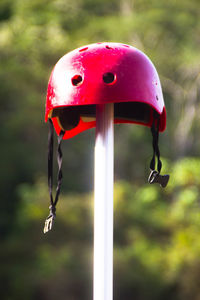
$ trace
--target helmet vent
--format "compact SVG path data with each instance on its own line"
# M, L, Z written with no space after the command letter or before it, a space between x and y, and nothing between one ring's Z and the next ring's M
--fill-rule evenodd
M80 48L79 52L82 52L88 49L88 47L85 47L81 49Z
M113 48L107 45L106 44L106 49L113 49Z
M158 102L159 99L157 95L156 94L156 99Z
M78 86L82 83L83 79L82 76L78 75L74 75L71 80L72 81L72 85L77 86Z
M106 72L108 73L103 74L103 81L107 84L111 84L115 83L116 79L116 75L110 72Z

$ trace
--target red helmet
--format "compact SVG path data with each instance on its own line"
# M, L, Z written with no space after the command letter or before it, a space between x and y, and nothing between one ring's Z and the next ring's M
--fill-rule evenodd
M169 179L169 175L160 175L162 165L158 145L158 139L159 131L164 131L166 126L166 115L160 82L157 72L154 66L147 56L137 49L128 45L116 43L97 43L77 49L63 56L54 67L49 81L47 95L45 121L49 120L50 127L48 161L48 177L50 200L51 204L50 209L50 214L45 223L44 232L48 232L51 228L55 218L56 204L58 200L62 178L62 172L61 168L62 162L61 141L71 137L89 128L95 127L96 104L114 103L114 123L135 123L142 124L151 128L153 139L153 156L150 165L151 172L149 178L149 183L158 183L165 188ZM53 125L58 135L58 149L57 153L58 167L58 179L55 200L53 200L52 190L53 150ZM157 167L158 171L155 170L155 159L157 155Z
M55 129L58 135L62 129L65 131L64 139L69 138L89 128L95 127L95 105L105 103L114 103L114 123L138 123L151 127L153 120L153 112L156 111L160 116L159 131L164 131L166 126L166 114L160 82L156 69L148 57L143 53L137 49L128 45L117 43L96 43L79 48L70 52L62 57L55 66L50 77L47 94L45 120L52 118Z

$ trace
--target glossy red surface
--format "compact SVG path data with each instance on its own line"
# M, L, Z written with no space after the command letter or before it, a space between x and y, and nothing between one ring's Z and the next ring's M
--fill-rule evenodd
M160 131L164 131L166 124L166 114L160 82L156 69L148 57L142 52L131 46L118 43L99 43L85 46L70 52L63 56L56 64L51 74L48 86L47 95L45 120L47 121L51 114L53 109L60 107L83 105L124 102L138 102L145 103L150 106L160 114ZM85 130L95 126L95 121L85 122L81 118L77 127L66 132L64 138L69 138ZM148 124L138 121L129 121L115 118L115 123L138 123L151 127L152 117ZM56 118L52 118L57 133L60 133L60 126Z

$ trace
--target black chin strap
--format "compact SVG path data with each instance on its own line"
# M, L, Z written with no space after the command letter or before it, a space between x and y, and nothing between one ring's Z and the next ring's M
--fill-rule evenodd
M159 138L159 119L157 119L157 125L156 127L155 121L156 121L154 117L153 123L151 129L151 131L153 139L152 143L153 147L153 156L150 164L150 168L151 170L155 170L155 165L156 155L157 157L157 169L160 174L160 172L162 167L162 163L160 159L160 153L158 144Z
M162 168L162 163L160 159L160 153L158 144L159 138L159 117L158 115L154 115L154 119L152 124L151 131L153 139L152 146L153 144L153 155L152 159L150 163L150 169L151 171L149 176L148 181L150 184L157 183L161 185L162 187L166 187L167 184L169 180L169 175L160 175L160 172ZM156 156L157 158L157 171L155 170L155 166Z
M49 125L48 146L48 183L50 199L50 205L49 210L50 208L50 213L45 222L44 230L44 234L51 230L56 216L56 205L58 201L59 197L62 180L62 168L61 170L62 164L62 159L61 142L65 133L64 131L61 131L58 137L57 158L58 166L57 185L55 199L54 201L52 192L53 184L53 155L54 135L54 131L53 124L51 119L49 119Z

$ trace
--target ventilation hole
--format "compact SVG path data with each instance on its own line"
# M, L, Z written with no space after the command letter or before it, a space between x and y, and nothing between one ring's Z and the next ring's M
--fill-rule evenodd
M129 48L131 46L124 44L123 45L123 46Z
M113 49L113 48L107 45L106 44L106 48L109 49Z
M107 74L106 72L103 76L103 81L107 84L114 84L116 80L116 76L112 73L108 72Z
M159 99L157 95L156 94L156 99L158 102Z
M78 75L77 75L73 76L73 78L71 80L73 85L75 86L79 86L82 82L83 81L82 76Z
M88 49L88 47L85 47L79 50L79 52L80 52L84 51Z

